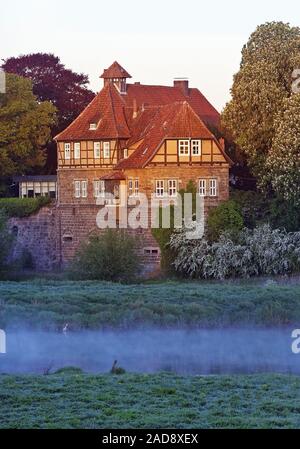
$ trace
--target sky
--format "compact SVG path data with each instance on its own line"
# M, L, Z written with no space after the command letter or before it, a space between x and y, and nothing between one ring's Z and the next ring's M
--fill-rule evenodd
M99 78L103 70L116 60L133 76L131 82L139 81L145 84L171 85L175 77L188 77L191 87L198 87L220 112L229 99L233 75L238 71L242 48L257 25L273 20L287 22L294 26L300 26L300 0L251 0L246 1L230 0L105 0L22 0L0 1L0 59L36 52L50 52L60 57L65 66L79 72L85 73L89 76L91 89L97 92L102 88L102 82Z

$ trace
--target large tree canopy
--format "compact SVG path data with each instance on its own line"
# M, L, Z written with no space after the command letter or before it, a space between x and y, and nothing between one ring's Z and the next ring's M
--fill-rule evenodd
M285 107L283 113L278 116L275 125L276 130L272 147L268 155L266 165L267 170L265 176L270 182L275 192L286 200L292 202L298 206L300 205L300 94L295 94L285 101Z
M8 73L6 81L6 94L0 94L0 177L11 176L17 174L31 173L35 169L43 165L45 160L45 146L51 137L51 128L56 124L56 109L49 101L39 102L33 93L31 81L27 79L14 75Z
M266 159L271 148L277 125L277 117L285 107L285 100L292 95L292 74L295 68L300 68L300 29L281 22L271 22L258 27L242 50L242 60L240 70L235 76L231 91L232 99L226 106L222 114L222 123L224 128L244 153L249 166L261 185L265 181Z
M31 79L33 86L33 92L40 101L51 101L56 107L58 111L58 122L57 131L64 129L69 124L81 113L84 108L94 97L94 93L87 88L89 81L87 75L77 73L65 68L60 59L52 54L37 53L16 57L12 57L7 59L2 66L3 70L8 73L13 73Z

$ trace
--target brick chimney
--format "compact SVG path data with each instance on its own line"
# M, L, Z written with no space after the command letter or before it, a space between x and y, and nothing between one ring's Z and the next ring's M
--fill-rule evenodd
M185 78L175 78L174 81L174 87L179 88L185 96L189 96L189 80Z

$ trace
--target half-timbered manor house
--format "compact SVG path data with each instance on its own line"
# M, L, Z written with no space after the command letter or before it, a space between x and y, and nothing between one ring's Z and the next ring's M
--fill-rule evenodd
M189 87L188 79L175 79L173 86L144 85L140 83L128 83L129 73L115 61L101 76L104 82L103 88L75 120L62 132L56 136L58 152L57 191L57 208L60 219L60 247L62 262L67 262L73 255L78 246L96 227L96 216L99 209L96 200L107 192L114 192L117 199L121 186L126 186L127 196L138 197L140 193L159 198L173 198L192 179L197 186L199 195L203 196L206 208L214 206L228 198L230 158L225 153L223 139L218 140L212 130L219 128L219 114L199 90ZM146 263L151 264L159 263L159 248L149 229L137 229L143 243L140 251Z

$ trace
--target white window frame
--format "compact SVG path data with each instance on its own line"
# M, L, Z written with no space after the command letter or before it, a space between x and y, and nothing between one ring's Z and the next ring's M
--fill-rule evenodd
M64 150L65 160L70 160L71 158L71 144L69 143L65 143L64 146Z
M94 150L94 159L100 159L101 153L101 146L100 142L94 142L93 146Z
M95 123L90 123L89 128L91 130L96 130L97 128L97 124Z
M202 152L202 141L200 140L192 140L191 143L191 147L192 155L195 156L201 156Z
M216 197L218 193L217 194L218 188L218 183L216 178L214 178L209 180L209 196L212 197Z
M88 194L88 182L87 180L83 180L82 182L81 180L81 197L83 198L87 198Z
M177 187L177 180L175 179L169 179L168 182L168 196L171 197L176 197L177 195L178 190Z
M80 142L76 142L75 144L74 142L74 159L80 159L81 146Z
M155 193L156 197L161 198L163 198L165 195L165 181L160 179L155 181Z
M111 153L110 142L103 142L103 158L106 159L110 159L111 154L109 153Z
M179 140L178 143L178 150L179 156L189 156L190 154L190 140L186 139L182 140Z
M207 179L203 178L199 179L199 194L201 197L205 197L207 194Z
M94 183L94 196L95 198L104 197L105 195L105 181L103 180L95 180Z
M128 148L124 149L124 159L127 159L128 157L128 149L126 149Z
M133 196L133 180L134 179L130 178L128 180L128 196L131 197Z
M75 181L74 184L75 194L75 198L80 198L81 196L81 181Z
M137 177L134 181L134 196L137 197L139 196L139 180Z

